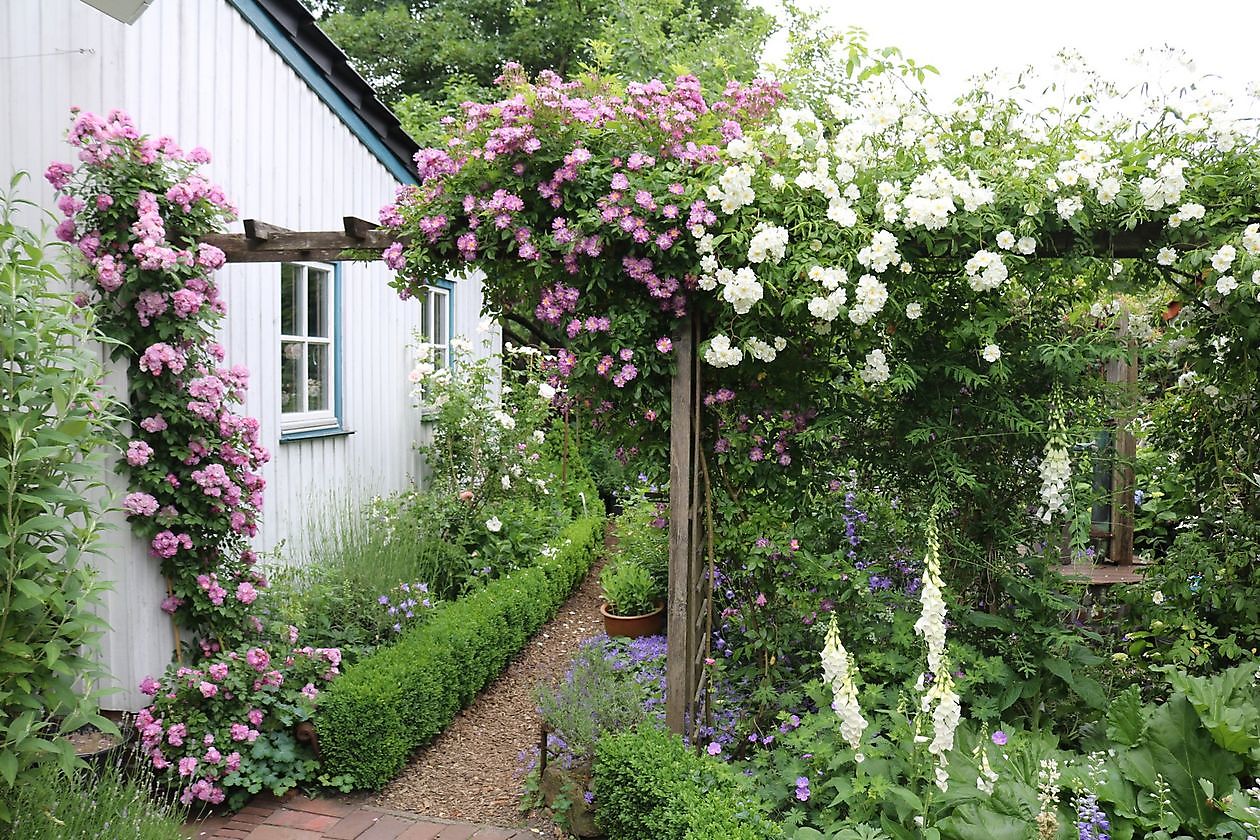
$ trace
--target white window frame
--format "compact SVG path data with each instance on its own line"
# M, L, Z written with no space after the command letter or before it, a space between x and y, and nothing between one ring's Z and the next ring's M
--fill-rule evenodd
M304 333L309 333L308 285L310 271L315 270L325 274L327 283L324 332L325 336L298 335L281 332L278 350L281 355L281 382L283 387L284 347L288 342L302 345L302 357L299 366L299 386L298 405L309 406L308 347L315 344L327 347L326 365L328 373L328 409L285 412L281 395L281 434L312 431L339 427L340 423L337 413L339 383L336 359L336 273L335 266L327 263L309 262L289 262L281 265L301 269L294 306L298 325ZM281 279L281 297L283 297L283 279Z
M429 347L429 357L422 361L429 361L438 369L449 368L451 364L450 348L451 330L451 290L442 286L428 285L423 288L423 294L420 332ZM444 342L434 342L434 326L440 319L444 327L443 334Z

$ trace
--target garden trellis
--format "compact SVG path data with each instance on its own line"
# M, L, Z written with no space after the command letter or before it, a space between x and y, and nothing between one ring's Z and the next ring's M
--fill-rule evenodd
M952 504L962 539L984 542L996 522L1023 521L1030 464L1045 440L1041 515L1047 522L1066 510L1070 467L1061 421L1046 435L1046 414L1109 413L1095 404L1084 372L1129 351L1111 332L1074 319L1072 307L1104 289L1120 259L1133 264L1133 289L1175 286L1199 319L1184 321L1204 333L1185 362L1219 391L1244 387L1255 368L1244 350L1256 330L1252 304L1237 280L1260 256L1253 187L1260 178L1239 139L1206 141L1202 127L1128 145L1105 142L1076 121L1030 130L1018 123L1025 116L1007 100L964 101L948 118L861 88L830 103L827 119L787 106L774 83L734 84L707 100L694 79L626 85L597 78L568 83L547 74L534 85L509 68L503 102L468 105L447 149L423 149L416 157L421 182L382 210L381 227L350 217L341 231L301 232L249 221L244 236L222 236L206 225L193 238L223 261L381 258L398 273L399 292L412 295L432 278L471 267L487 268L488 311L521 322L531 307L541 335L555 337L554 383L571 391L557 399L569 409L589 407L604 430L663 444L671 456L669 725L680 732L696 726L713 628L714 547L719 523L738 525L743 484L768 498L803 493L791 447L798 436L824 453L851 439L870 450L863 458L923 476L923 494L950 487L931 507ZM768 406L760 414L731 412L734 384ZM1128 482L1123 476L1111 489L1122 521ZM667 443L654 423L668 407L673 420ZM801 400L824 403L830 412L820 419ZM745 461L728 455L738 435Z
M704 664L711 651L713 561L710 509L706 515L707 466L701 449L703 422L700 356L694 351L701 341L699 320L693 317L682 320L672 338L677 366L671 382L671 417L685 417L687 422L670 424L670 548L668 602L669 685L685 687L668 695L667 722L675 732L689 732L706 713ZM295 231L255 219L243 220L244 234L212 234L200 240L223 250L227 262L259 262L375 260L398 239L393 232L360 218L346 216L341 231ZM1110 565L1079 563L1066 565L1064 573L1102 586L1139 580L1132 567L1133 435L1119 423L1115 437L1116 462L1109 494L1110 527L1091 536L1109 540L1114 547ZM1067 235L1056 237L1050 257L1087 248L1111 259L1139 258L1149 250L1154 227L1096 235L1087 243ZM1107 363L1107 381L1135 383L1136 365L1120 359ZM1064 539L1065 563L1071 559Z

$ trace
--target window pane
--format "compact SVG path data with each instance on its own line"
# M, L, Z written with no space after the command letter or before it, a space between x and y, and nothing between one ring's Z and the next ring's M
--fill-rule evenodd
M432 294L431 290L425 289L421 307L420 332L425 341L432 341L430 311L432 307Z
M331 280L331 274L324 270L307 268L307 318L308 330L306 334L311 336L326 337L330 336L329 312L330 308L329 304Z
M329 362L329 345L311 343L307 346L308 362L307 378L308 400L307 411L321 411L330 410L331 386L331 368Z
M281 333L285 335L298 335L302 334L298 324L297 309L300 296L299 286L301 269L297 266L284 264L281 267Z
M448 310L448 298L446 292L435 291L433 295L433 332L432 343L445 346L448 342L448 326L447 322Z
M300 374L302 366L303 344L298 342L282 342L281 394L282 398L282 413L288 413L301 411Z

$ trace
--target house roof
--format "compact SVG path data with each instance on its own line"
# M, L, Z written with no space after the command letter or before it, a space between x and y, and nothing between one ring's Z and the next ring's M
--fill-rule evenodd
M295 70L371 152L403 183L418 183L412 159L419 146L404 130L396 115L380 101L367 81L352 68L346 55L319 27L314 17L299 0L227 0Z

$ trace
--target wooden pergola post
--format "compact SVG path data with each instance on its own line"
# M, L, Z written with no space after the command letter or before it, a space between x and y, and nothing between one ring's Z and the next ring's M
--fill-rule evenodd
M690 314L677 328L672 339L676 363L671 392L670 452L670 542L668 592L666 724L671 731L687 736L693 735L701 707L705 622L709 607L709 576L705 574L701 517L703 502L701 479L701 406L697 319Z

